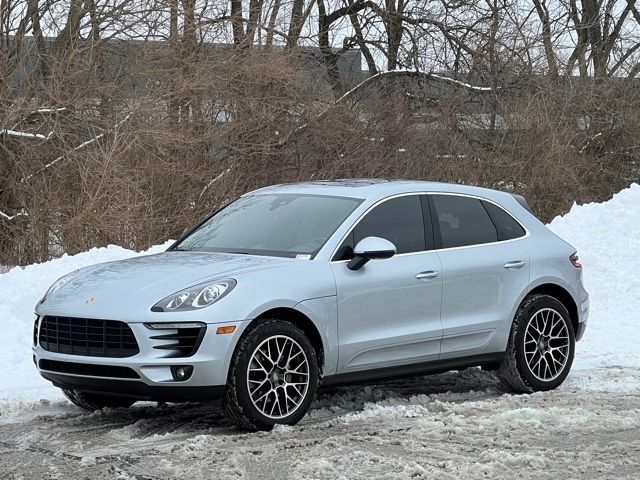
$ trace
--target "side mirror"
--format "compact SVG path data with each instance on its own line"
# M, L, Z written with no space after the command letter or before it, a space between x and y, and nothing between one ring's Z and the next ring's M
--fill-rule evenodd
M358 242L354 249L354 258L348 262L347 267L351 270L358 270L370 260L377 259L386 259L391 257L396 254L396 247L388 240L379 237L375 237L367 237Z

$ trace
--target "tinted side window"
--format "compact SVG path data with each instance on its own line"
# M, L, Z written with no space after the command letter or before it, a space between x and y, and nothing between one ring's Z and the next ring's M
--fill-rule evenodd
M519 223L508 213L500 207L490 202L483 201L482 203L487 210L498 230L499 240L508 240L518 238L525 235L525 231Z
M395 245L398 253L405 253L416 252L425 250L425 233L420 195L410 195L388 200L377 206L358 223L353 232L345 242L350 243L352 247L365 237L375 236L387 239Z
M496 228L480 200L467 197L451 195L431 195L442 241L442 248L447 248L495 242L499 239Z

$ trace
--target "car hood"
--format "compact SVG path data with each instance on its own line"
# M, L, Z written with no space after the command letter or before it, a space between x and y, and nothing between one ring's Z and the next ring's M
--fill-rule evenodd
M137 257L120 261L106 263L84 268L68 283L54 292L45 302L37 305L36 312L40 314L76 316L80 315L90 318L99 318L102 311L125 310L129 304L132 310L143 308L148 311L155 303L180 290L205 281L228 278L237 278L249 272L286 266L296 260L285 258L235 254L200 252L171 251L153 255Z

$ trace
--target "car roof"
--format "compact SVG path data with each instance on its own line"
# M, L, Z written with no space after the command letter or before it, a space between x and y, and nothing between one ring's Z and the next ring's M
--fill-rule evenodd
M278 194L282 193L336 196L375 200L398 194L420 192L442 192L474 195L496 200L504 199L509 193L478 187L457 184L426 181L394 179L369 179L360 178L352 179L321 180L268 186L248 193L248 195L261 194Z

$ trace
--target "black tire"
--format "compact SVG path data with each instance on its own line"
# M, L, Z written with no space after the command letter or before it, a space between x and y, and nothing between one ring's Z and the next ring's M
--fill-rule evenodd
M239 342L231 362L224 399L224 408L227 418L240 428L252 431L261 430L271 430L275 424L282 424L293 425L299 422L306 414L315 395L319 378L319 371L316 353L311 343L302 330L290 323L275 319L268 319L248 328ZM247 381L249 364L257 348L268 339L276 336L287 337L295 342L304 351L308 365L308 383L304 396L300 399L298 407L289 415L277 419L271 418L262 413L254 404L251 398Z
M105 395L83 392L72 389L61 389L67 399L77 406L86 410L91 411L100 410L104 408L127 408L133 405L137 400L120 396L115 396Z
M515 316L510 333L506 354L496 373L506 391L522 393L531 393L537 391L545 391L557 388L566 378L571 368L575 352L575 335L569 313L564 305L554 297L536 294L528 296L524 299ZM542 379L533 372L536 362L532 359L533 367L528 364L525 354L525 337L530 344L533 337L526 335L526 330L535 315L542 311L550 311L557 312L565 323L568 339L566 349L566 359L558 357L565 362L563 367L558 366L558 372L554 375L548 375L548 380ZM536 343L528 348L538 348Z

